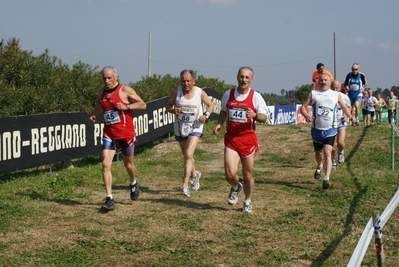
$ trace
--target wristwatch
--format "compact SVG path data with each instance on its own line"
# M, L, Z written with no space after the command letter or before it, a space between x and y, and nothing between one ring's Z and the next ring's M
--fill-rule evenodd
M127 110L130 110L130 105L126 105Z

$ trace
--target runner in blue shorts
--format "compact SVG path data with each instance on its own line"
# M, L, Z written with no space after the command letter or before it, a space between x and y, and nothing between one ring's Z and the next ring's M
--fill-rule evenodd
M359 126L358 115L359 115L360 105L362 97L362 91L364 90L368 83L366 78L364 74L360 72L360 64L356 62L352 66L352 72L348 73L345 80L344 85L346 90L348 90L348 95L350 99L352 108L352 113L355 117L356 119L356 126Z
M302 114L308 122L312 122L311 134L315 153L315 158L317 163L317 167L313 177L317 180L321 178L321 174L322 159L324 154L325 165L324 163L325 175L322 187L324 189L328 189L330 185L329 179L332 167L332 151L337 132L338 122L337 112L339 106L345 114L354 122L355 118L351 116L349 107L347 107L339 93L330 89L331 84L331 80L329 76L322 73L319 78L320 89L311 91L302 105L300 109ZM313 116L309 116L308 109L309 104L313 107Z

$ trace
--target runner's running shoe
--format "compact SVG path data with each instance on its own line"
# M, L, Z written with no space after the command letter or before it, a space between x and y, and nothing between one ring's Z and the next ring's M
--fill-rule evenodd
M339 164L343 164L345 160L344 152L342 151L343 152L338 152L338 162Z
M109 198L111 197L106 197L105 203L102 205L102 209L109 210L107 211L111 210L114 210L115 206L115 204L114 199Z
M319 180L321 176L321 170L318 166L318 168L316 168L314 175L314 179Z
M199 179L200 181L201 176L201 172L197 171L195 173L195 177L192 178L191 183L191 189L195 191L199 190L200 186Z
M327 177L326 176L323 180L322 188L324 189L328 189L330 187L329 178Z
M190 194L188 186L182 186L182 195L189 197L190 197Z
M252 213L252 206L251 201L244 201L243 208L243 212L246 213Z
M238 183L238 189L236 190L235 191L233 187L231 187L227 202L228 202L229 205L235 205L237 203L238 199L238 195L242 189L242 185L239 181Z
M332 170L336 170L338 165L336 161L334 160L332 163Z
M130 196L131 200L137 200L139 196L139 193L138 182L136 179L136 183L133 185L130 184Z

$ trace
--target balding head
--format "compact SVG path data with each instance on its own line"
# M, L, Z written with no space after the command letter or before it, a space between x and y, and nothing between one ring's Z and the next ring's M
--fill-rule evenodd
M341 89L341 84L338 80L334 80L331 84L332 89L336 91L340 91Z

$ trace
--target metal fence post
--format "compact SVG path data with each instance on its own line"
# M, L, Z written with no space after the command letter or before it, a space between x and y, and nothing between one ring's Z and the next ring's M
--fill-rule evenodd
M385 256L383 248L382 239L382 229L381 224L380 215L378 211L374 211L373 214L373 223L374 227L375 243L376 253L378 266L381 267L386 267L385 260Z

